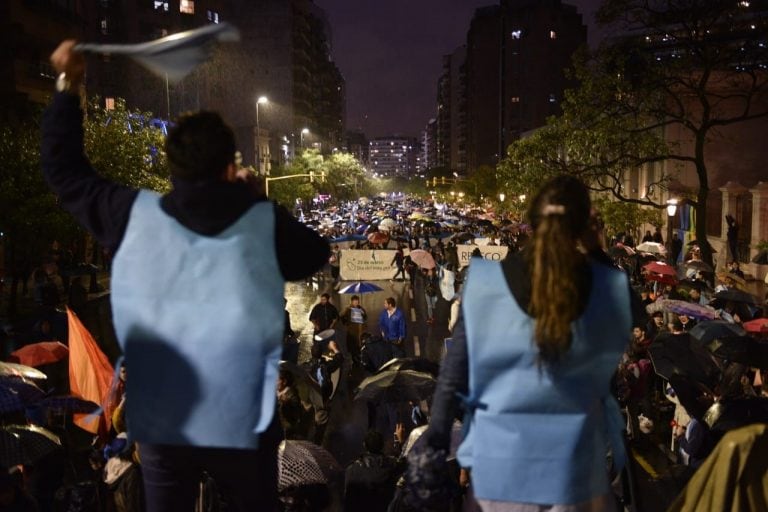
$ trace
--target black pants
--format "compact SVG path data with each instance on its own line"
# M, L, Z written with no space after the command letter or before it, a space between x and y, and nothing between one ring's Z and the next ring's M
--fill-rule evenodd
M215 481L218 487L231 506L228 510L241 512L262 511L271 512L277 510L277 448L281 438L281 429L275 412L275 417L267 431L260 436L260 447L255 450L145 444L139 443L147 512L158 512L193 511L198 494L203 471L207 472Z

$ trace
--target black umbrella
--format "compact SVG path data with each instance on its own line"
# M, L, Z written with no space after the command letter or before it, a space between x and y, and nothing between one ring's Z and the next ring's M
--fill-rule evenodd
M356 390L355 399L365 400L373 402L379 402L394 403L412 401L417 402L431 397L435 389L436 381L430 374L411 370L389 370L380 372L364 379Z
M768 343L762 343L749 336L743 335L718 338L707 344L707 348L717 357L733 362L740 363L753 367L764 369L768 369Z
M726 301L738 302L753 305L755 305L759 303L758 299L752 295L746 292L736 288L730 288L728 289L719 291L714 296L715 299Z
M458 234L453 237L453 241L454 240L458 242L465 242L471 240L475 238L475 234L463 232Z
M695 289L701 292L711 290L711 288L707 282L702 280L696 279L684 279L678 282L678 288L691 289Z
M303 401L308 402L312 401L310 397L314 394L318 397L322 396L321 388L318 382L310 376L308 372L302 367L287 361L280 361L279 366L280 371L284 371L290 374L294 377L294 382L298 395Z
M55 396L49 397L41 401L40 405L45 408L63 413L72 414L82 413L83 414L90 414L99 410L100 406L96 403L76 396L67 395L65 396Z
M667 380L671 380L674 375L682 375L711 389L715 386L719 379L720 370L713 359L711 354L702 346L697 343L692 343L691 338L687 333L681 334L673 334L665 333L658 336L648 349L649 354L656 373Z
M707 345L717 338L721 338L746 335L746 333L740 325L731 323L721 320L702 321L692 328L689 334L703 345Z
M0 463L7 467L32 464L61 447L61 443L58 437L51 432L36 425L10 425L0 428Z
M298 440L285 440L279 445L277 458L278 464L278 487L280 491L290 488L313 484L327 484L335 474L341 472L342 468L331 454L322 447L308 441Z
M45 396L45 392L33 382L22 377L16 377L2 376L0 379L0 389L15 391L24 404L28 404L39 401Z
M439 374L440 365L428 359L419 357L407 357L405 358L396 358L389 361L382 365L379 371L396 370L411 370L419 372L427 373L436 378Z
M711 266L704 262L700 260L690 260L684 263L685 268L703 272L707 272L711 273L715 271Z
M768 250L764 249L760 251L759 251L751 261L756 264L763 265L768 265Z
M762 397L740 397L723 400L716 402L708 409L703 418L705 423L709 426L712 431L723 432L731 430L755 423L768 423L768 398Z

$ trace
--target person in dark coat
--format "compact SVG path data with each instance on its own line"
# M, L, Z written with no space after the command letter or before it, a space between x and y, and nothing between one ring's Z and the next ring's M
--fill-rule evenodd
M345 473L344 502L344 510L349 511L385 512L394 494L395 484L402 470L395 458L383 454L384 442L383 436L378 431L369 430L364 439L364 453L348 466Z
M314 335L325 330L334 328L336 323L339 318L339 314L337 309L330 301L330 295L327 293L323 293L320 298L320 302L313 307L310 313L309 318L313 325L314 329Z
M363 346L361 352L361 360L363 367L371 373L375 373L387 362L397 356L393 348L393 344L386 341L381 336L375 335L366 332L361 335L361 342Z

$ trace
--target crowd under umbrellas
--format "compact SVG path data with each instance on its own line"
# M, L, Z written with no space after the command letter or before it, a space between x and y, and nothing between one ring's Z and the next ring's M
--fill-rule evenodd
M673 261L664 245L647 241L631 248L616 240L607 251L617 265L627 270L635 287L642 295L646 311L652 319L634 342L620 369L623 376L633 384L644 378L652 384L644 390L645 396L627 392L625 398L626 410L657 418L654 429L659 433L670 434L670 453L696 469L726 431L752 423L768 421L768 386L764 385L768 363L768 323L765 300L750 293L745 277L736 264L730 263L726 269L716 269L700 259L696 241L690 244L680 263ZM666 426L671 420L648 408L651 403L658 407L660 403L647 398L663 396L675 405L671 431ZM647 368L639 362L648 359L656 376L641 376L637 368ZM693 447L688 441L695 438L707 440ZM640 430L648 435L651 427L641 424Z

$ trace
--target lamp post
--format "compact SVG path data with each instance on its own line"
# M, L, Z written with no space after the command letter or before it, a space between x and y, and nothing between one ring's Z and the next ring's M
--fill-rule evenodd
M261 140L261 136L259 120L259 105L266 104L268 103L268 98L265 96L261 96L257 99L256 106L256 130L257 152L257 171L261 176L262 172L262 161Z
M668 216L667 231L667 241L668 253L669 261L671 265L675 265L677 263L672 259L674 258L672 241L673 235L673 228L672 223L677 210L678 200L675 198L671 198L667 200L666 212Z
M503 203L506 197L504 193L500 193L499 195L499 199L501 203Z
M310 130L306 127L302 129L300 135L300 147L303 151L304 145L304 141L303 143L304 137L304 136L310 133Z

